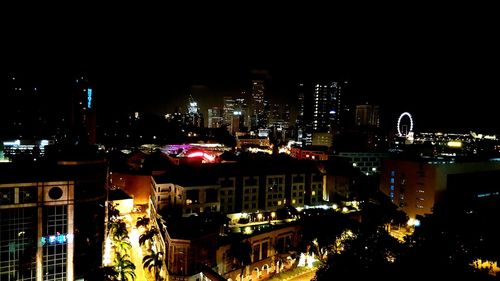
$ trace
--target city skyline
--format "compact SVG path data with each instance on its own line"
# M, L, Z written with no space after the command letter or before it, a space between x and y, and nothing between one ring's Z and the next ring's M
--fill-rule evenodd
M9 9L5 33L1 32L0 91L0 280L84 280L173 281L332 280L399 279L407 274L423 279L496 280L500 273L500 233L493 223L500 211L500 128L496 119L500 52L488 17L473 22L468 15L434 9L429 13L391 12L391 18L370 9L370 18L360 13L342 20L342 10L300 7L296 14L282 5L276 12L256 2L241 9L222 8L219 15L208 10L178 9L175 5L145 13L134 4L132 14L122 10L123 5L86 11L87 3L74 10L54 9L60 16Z
M194 26L185 25L183 30L171 26L156 15L142 22L128 20L119 16L110 17L117 21L113 25L97 15L92 26L67 18L68 28L80 32L67 32L52 21L42 19L34 26L17 25L6 31L3 38L6 43L1 74L16 73L29 76L45 85L56 104L75 76L87 74L96 86L96 103L102 103L107 111L121 108L132 111L146 108L161 114L184 104L189 94L202 101L239 93L251 79L249 73L254 69L267 69L272 76L271 95L296 103L295 85L303 80L349 81L360 103L366 100L381 105L381 123L394 122L401 112L408 111L415 115L417 129L484 129L498 131L494 120L495 104L489 101L491 96L500 90L497 83L499 55L496 51L498 44L489 35L492 29L487 19L475 22L459 23L454 17L442 18L431 14L425 22L412 14L406 18L398 16L371 22L369 26L335 25L322 18L312 22L295 21L289 16L272 16L264 12L256 23L244 24L250 15L229 15L216 19L194 10L191 18ZM189 91L192 85L206 86L198 88L199 96ZM234 32L226 26L230 21L239 32ZM205 110L220 104L204 104ZM391 19L398 25L390 25Z
M495 104L488 102L488 95L484 92L479 92L469 97L457 94L453 96L432 96L431 92L422 94L412 93L391 96L371 94L369 90L363 90L368 85L374 85L380 81L363 84L362 80L346 79L349 84L348 97L350 110L355 110L356 105L368 103L380 106L381 116L381 124L385 127L391 127L401 113L407 111L412 113L416 120L416 129L421 131L430 130L460 130L464 131L478 129L493 132L499 132L493 115ZM130 85L130 79L115 77L112 83L94 74L87 75L94 88L96 102L98 111L123 112L142 111L159 115L174 112L177 107L186 110L190 95L200 103L202 113L206 116L209 108L223 105L223 97L228 96L241 96L241 92L251 90L251 69L239 74L239 78L231 80L231 75L226 78L209 81L205 84L193 84L179 82L170 86L171 88L160 93L154 90L147 90L151 87L160 88L161 80L141 80L151 82L154 86L147 86L143 90L136 88L141 85ZM65 74L47 79L47 74L36 74L19 71L14 73L37 89L52 106L58 107L63 100L67 99L72 87L72 82L78 75L71 75ZM344 81L340 79L284 79L277 74L278 78L269 79L266 86L266 98L275 103L287 103L296 109L298 100L298 85L304 81ZM141 94L131 95L130 90ZM477 85L479 90L484 86Z

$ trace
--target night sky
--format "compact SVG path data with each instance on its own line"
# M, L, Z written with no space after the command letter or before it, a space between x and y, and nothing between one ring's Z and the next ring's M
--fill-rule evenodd
M221 103L221 96L238 93L248 82L251 69L268 69L271 74L272 100L296 102L293 86L301 79L346 79L350 81L352 98L358 102L368 101L380 104L384 113L382 122L395 122L400 112L409 111L413 113L417 130L467 130L471 128L481 128L498 132L496 98L499 92L499 45L493 23L487 17L470 19L458 15L452 18L445 18L438 14L374 18L364 23L358 22L359 18L351 18L339 24L326 18L310 20L297 14L283 18L271 13L257 17L253 14L212 15L200 13L174 19L171 12L164 15L133 17L129 14L103 21L104 16L80 21L43 20L31 25L21 25L21 19L2 35L3 46L1 67L3 73L13 72L22 74L37 82L56 105L59 96L65 94L74 76L85 72L94 83L99 106L111 112L123 110L143 110L161 113L172 111L176 105L183 105L189 92L205 106Z

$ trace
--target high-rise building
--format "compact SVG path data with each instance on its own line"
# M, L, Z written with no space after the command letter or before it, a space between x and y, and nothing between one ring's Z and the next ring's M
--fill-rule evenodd
M266 128L268 120L266 108L267 101L265 99L265 84L264 80L252 80L251 104L251 120L252 118L251 124L253 128Z
M190 94L189 98L189 102L187 106L186 125L190 126L199 127L203 127L204 125L204 120L203 115L200 111L198 104L193 98Z
M296 127L297 141L305 145L310 145L312 140L312 133L311 135L312 127L312 117L310 113L312 108L313 107L309 104L312 100L307 98L309 96L308 85L302 82L298 84L297 91L298 104L297 102L298 109L296 123Z
M223 114L224 124L229 126L231 124L234 113L235 107L235 101L233 97L231 97L227 96L223 98Z
M208 109L208 128L219 128L223 126L224 120L222 116L222 110L218 107L213 107Z
M94 91L90 84L88 79L84 75L75 79L74 88L72 95L71 108L70 125L73 137L79 142L94 144L96 143L96 117Z
M358 126L368 126L379 127L379 106L377 105L372 105L366 104L364 105L357 105L356 107L355 120L355 125Z
M235 103L234 110L233 114L236 116L239 116L240 122L239 127L248 127L249 125L248 112L248 106L247 101L245 98L245 94L247 94L243 91L241 95L242 96L236 97L234 99Z
M299 130L304 129L305 123L305 117L306 119L305 110L306 106L305 99L305 88L304 83L299 83L298 88L297 99L298 97L298 105L297 103L298 109L298 113L296 121L296 125Z
M274 123L278 121L282 120L282 114L281 109L282 109L280 104L276 103L272 104L271 103L270 117L269 119L270 123Z
M224 123L227 127L228 125L228 129L232 134L240 130L240 128L248 126L248 121L247 117L248 113L248 107L244 96L232 97L227 96L223 98L224 107L223 108L223 115Z
M284 105L282 113L282 117L283 121L289 124L290 124L291 118L291 112L290 105L288 104L284 104Z
M339 128L343 109L342 106L342 86L340 82L330 82L326 83L318 83L314 85L313 100L313 130L317 132L333 132Z

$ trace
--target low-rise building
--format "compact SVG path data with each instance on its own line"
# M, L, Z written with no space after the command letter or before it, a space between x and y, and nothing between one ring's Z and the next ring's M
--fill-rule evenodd
M237 264L234 263L234 257L231 256L231 247L237 246L230 243L223 243L218 247L216 255L217 272L228 280L241 280L245 281L254 280L258 280L266 278L273 274L278 273L285 268L291 266L292 260L289 251L298 246L301 228L299 225L284 225L271 228L267 231L256 233L246 237L241 240L234 240L240 243L247 243L250 247L250 263L242 268Z

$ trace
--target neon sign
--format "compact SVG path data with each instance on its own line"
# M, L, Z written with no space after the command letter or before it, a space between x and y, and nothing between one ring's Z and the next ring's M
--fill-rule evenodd
M193 152L187 155L188 158L201 157L203 157L204 160L208 162L213 162L215 161L215 157L211 155L204 152L203 152L197 151L199 152Z
M87 108L91 108L92 96L92 88L88 88L87 91Z
M43 236L40 241L42 246L51 245L59 245L69 243L71 243L73 239L73 234L62 234L58 233L55 235Z

